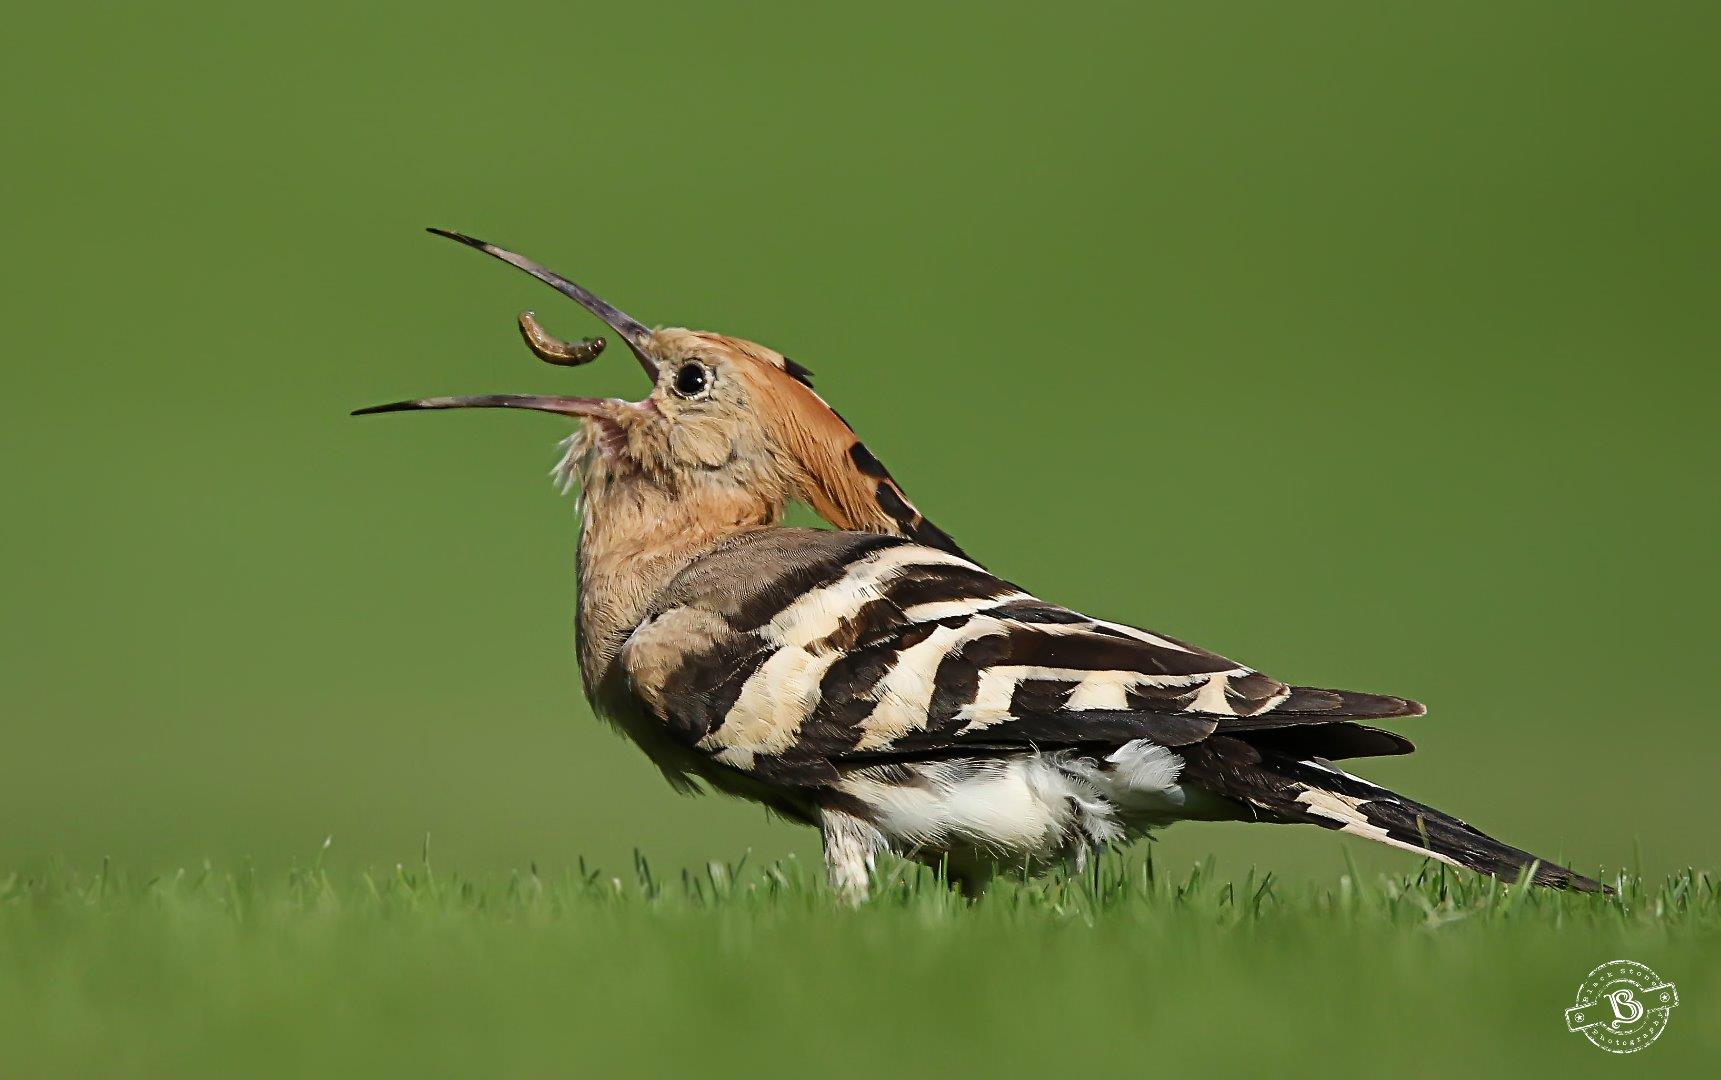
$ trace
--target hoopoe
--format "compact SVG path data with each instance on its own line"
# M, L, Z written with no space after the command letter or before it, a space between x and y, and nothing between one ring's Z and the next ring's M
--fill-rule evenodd
M643 401L522 394L419 398L357 412L486 407L538 410L577 420L553 472L579 489L577 656L585 690L596 711L639 745L678 791L713 789L758 801L785 818L821 828L829 885L849 900L866 897L876 853L887 850L942 867L965 892L977 893L996 872L1033 873L1183 819L1318 824L1481 873L1594 892L1605 886L1339 768L1333 761L1411 752L1410 740L1360 721L1423 716L1424 706L1401 697L1291 685L1178 639L1051 604L985 570L917 510L889 472L814 390L808 371L773 349L716 333L648 328L564 277L516 254L461 234L431 230L508 262L576 301L620 336L654 385ZM596 358L604 340L559 341L525 312L519 326L531 350L546 362L575 366ZM808 503L833 530L783 527L786 505Z

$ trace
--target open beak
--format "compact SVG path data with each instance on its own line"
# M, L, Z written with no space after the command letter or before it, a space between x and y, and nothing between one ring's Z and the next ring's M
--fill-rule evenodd
M478 239L453 231L430 227L427 231L477 249L510 264L543 282L575 301L602 321L626 343L650 379L656 381L659 369L649 350L652 333L645 326L596 296L578 284L526 258ZM576 343L562 342L545 333L528 312L521 316L521 330L533 352L547 362L568 366L585 363L595 358L604 346L602 339L589 339Z
M589 420L605 421L612 429L619 423L620 411L630 404L618 399L509 394L431 397L401 401L355 410L352 416L401 411L466 408L507 408L539 411ZM481 250L534 276L580 304L618 334L625 341L649 377L655 382L658 366L648 351L652 333L647 328L575 283L523 257L480 240L453 231L432 228L427 231ZM594 360L605 346L603 338L590 338L575 342L562 341L545 332L529 311L519 316L519 326L528 346L542 361L563 366L577 366Z

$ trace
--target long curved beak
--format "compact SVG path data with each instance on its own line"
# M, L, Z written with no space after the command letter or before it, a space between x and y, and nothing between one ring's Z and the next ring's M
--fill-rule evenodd
M614 420L614 409L623 404L617 399L539 395L494 394L484 395L427 397L396 402L354 410L353 416L402 411L466 408L509 408L539 411L585 419Z
M649 353L651 330L574 282L524 257L473 237L456 232L433 227L428 229L429 233L448 238L491 255L529 274L577 302L616 332L629 347L648 376L655 382L658 372L657 365Z

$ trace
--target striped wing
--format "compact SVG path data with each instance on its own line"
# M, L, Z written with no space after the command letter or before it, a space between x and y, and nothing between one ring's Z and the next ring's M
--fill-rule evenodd
M1216 732L1419 712L1402 699L1291 687L1216 654L1158 634L1093 618L1038 599L959 556L892 537L804 530L775 530L702 559L668 590L665 603L633 633L620 656L634 694L678 737L729 765L789 782L828 780L839 764L1042 747L1119 744L1142 737L1170 746L1192 744Z

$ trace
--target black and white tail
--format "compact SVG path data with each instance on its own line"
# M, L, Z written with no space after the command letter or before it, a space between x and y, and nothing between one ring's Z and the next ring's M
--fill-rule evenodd
M1452 865L1515 881L1534 864L1534 884L1590 892L1613 892L1611 888L1568 869L1501 842L1454 817L1342 771L1320 759L1299 759L1275 750L1251 744L1246 736L1218 736L1178 750L1186 762L1181 781L1237 801L1267 820L1310 823L1364 837Z

